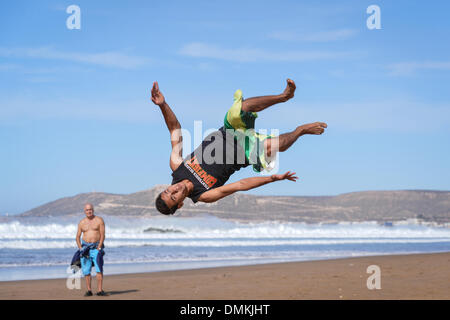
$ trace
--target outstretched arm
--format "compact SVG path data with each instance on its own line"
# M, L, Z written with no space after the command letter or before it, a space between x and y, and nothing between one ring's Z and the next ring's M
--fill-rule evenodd
M236 182L225 185L208 191L204 193L200 196L198 200L202 202L208 202L206 203L214 202L229 195L238 191L245 191L259 187L268 183L283 180L289 180L294 182L299 178L294 175L296 174L289 171L283 174L267 176L263 177L253 177L240 180Z
M170 166L173 172L181 164L182 160L182 141L181 126L178 120L173 112L169 106L166 102L164 96L159 89L158 83L154 82L151 93L152 93L152 98L153 103L159 106L164 118L166 124L171 136L171 140L172 150L170 158Z

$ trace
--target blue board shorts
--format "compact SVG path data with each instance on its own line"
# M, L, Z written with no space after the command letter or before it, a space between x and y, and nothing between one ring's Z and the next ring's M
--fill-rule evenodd
M84 276L90 275L92 267L94 266L97 273L103 273L103 256L104 254L103 249L99 251L96 245L96 249L90 249L89 252L89 257L87 257L81 256L80 259L82 271ZM85 246L93 245L93 243L89 243L82 240L82 245Z

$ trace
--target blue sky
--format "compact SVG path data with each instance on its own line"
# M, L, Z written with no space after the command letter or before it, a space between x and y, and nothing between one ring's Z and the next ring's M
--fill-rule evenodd
M324 121L330 125L324 136L304 136L288 151L280 155L280 171L294 170L301 179L295 183L284 181L264 186L249 193L269 195L331 195L366 190L431 189L450 190L450 41L449 2L445 1L320 1L241 1L2 1L0 5L0 212L19 213L58 198L91 191L130 193L171 182L169 163L170 141L162 116L149 99L150 86L156 80L184 128L193 132L194 121L201 120L204 130L221 127L224 114L231 105L234 91L240 87L246 97L280 93L285 88L285 78L295 79L298 88L294 100L264 111L258 117L256 128L277 129L282 133L307 122ZM81 8L81 30L68 30L66 8L73 3ZM366 25L368 5L377 4L381 10L381 29L369 30ZM232 176L230 182L255 174L248 168Z

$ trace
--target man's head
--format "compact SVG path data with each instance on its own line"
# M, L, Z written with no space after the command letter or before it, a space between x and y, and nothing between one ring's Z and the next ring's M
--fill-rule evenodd
M94 217L94 208L92 204L88 203L84 206L84 213L85 213L87 218L91 218Z
M168 187L167 189L160 193L156 199L155 204L159 212L166 215L174 214L176 210L182 207L184 203L183 201L187 196L189 191L185 183L182 181Z

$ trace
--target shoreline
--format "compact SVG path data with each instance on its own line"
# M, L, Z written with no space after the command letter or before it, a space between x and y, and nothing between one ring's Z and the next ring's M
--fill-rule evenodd
M130 299L185 300L240 300L244 299L257 300L344 299L450 299L450 252L439 253L387 255L306 261L259 264L240 266L216 267L142 273L130 273L105 276L103 289L110 294L106 297L83 297L86 286L84 278L80 279L81 288L69 290L66 285L67 279L4 281L0 282L0 300L28 299L35 300L113 299L126 300ZM380 281L381 289L368 290L367 279L373 275L367 271L369 266L378 266L380 271ZM95 294L96 282L93 276L92 288Z
M195 270L215 268L254 266L269 264L277 264L303 262L309 262L331 260L337 260L378 256L399 256L421 254L429 254L450 252L450 251L419 252L375 253L364 255L358 255L352 256L344 255L340 256L312 257L311 256L300 259L272 258L246 259L241 258L237 259L186 260L149 262L108 262L104 275L106 277L131 274L145 274L170 271ZM13 282L35 280L47 280L66 279L74 274L67 263L62 264L48 265L33 265L0 267L0 283L5 282ZM95 276L95 269L92 267L91 275ZM42 274L47 274L43 278Z

